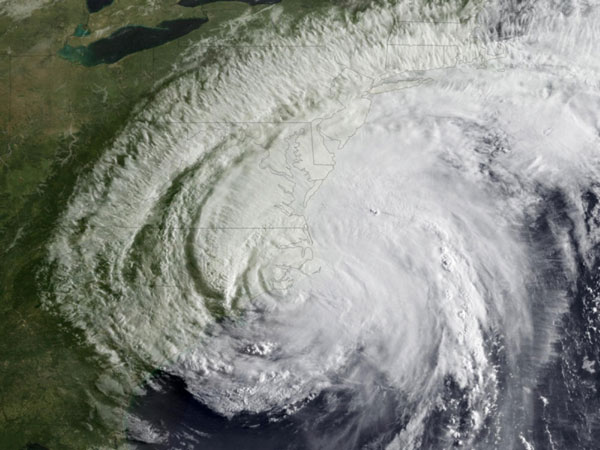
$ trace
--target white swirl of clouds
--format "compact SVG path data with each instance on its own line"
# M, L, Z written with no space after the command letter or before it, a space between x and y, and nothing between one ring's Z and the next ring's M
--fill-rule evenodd
M307 19L291 37L267 28L254 31L247 46L220 46L214 64L200 64L219 42L203 42L190 51L178 69L183 74L164 89L124 129L89 174L81 178L48 248L55 291L46 303L83 330L87 340L134 376L144 367L157 367L183 377L191 393L212 409L228 417L243 411L291 413L324 389L340 385L361 390L366 404L383 388L400 392L411 419L389 444L389 448L413 448L421 444L426 416L439 407L444 384L450 376L467 394L470 411L468 432L459 437L467 443L504 404L498 387L500 370L489 349L500 344L515 386L527 388L525 376L549 358L553 319L566 308L566 293L541 279L550 264L560 264L567 280L576 277L567 230L553 229L554 261L545 258L542 244L527 236L528 223L544 209L544 192L559 190L566 196L575 235L584 251L586 244L579 195L598 174L598 60L592 57L597 34L598 8L588 5L560 16L544 1L528 14L526 31L499 43L485 26L495 21L492 8L460 22L449 10L414 10L406 3L370 8L350 19L338 15ZM533 317L532 310L543 298L544 317ZM527 405L527 396L519 391L511 397ZM449 428L449 440L461 434Z

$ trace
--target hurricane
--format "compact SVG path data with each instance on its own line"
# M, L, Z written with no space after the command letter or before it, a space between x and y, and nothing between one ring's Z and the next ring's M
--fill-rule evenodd
M248 15L227 26L222 38L208 38L191 46L150 100L140 106L90 170L82 174L51 236L45 276L52 288L42 304L76 328L107 362L98 390L120 393L130 403L119 410L132 444L141 448L348 449L531 449L592 448L600 433L595 362L598 355L599 150L599 5L584 1L411 2L391 0L333 7L306 16L297 24L287 22L279 4L265 9L258 19ZM161 399L177 399L177 414L162 412Z

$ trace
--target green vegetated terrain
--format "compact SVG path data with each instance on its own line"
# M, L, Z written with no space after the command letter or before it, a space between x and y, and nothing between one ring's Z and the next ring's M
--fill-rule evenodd
M171 69L189 45L209 36L220 36L228 22L246 15L260 15L260 26L274 26L272 8L282 8L284 13L297 19L327 3L323 1L284 0L278 5L250 5L240 2L215 2L192 8L179 6L176 1L120 0L90 15L84 0L60 0L33 11L31 16L16 20L0 14L0 172L0 370L0 449L48 448L54 449L117 448L123 441L123 427L107 427L102 407L91 403L90 398L101 395L104 389L97 379L105 364L78 332L40 306L46 281L39 276L45 255L45 244L61 211L65 206L78 176L88 170L127 121L135 105L150 100L153 92L169 81ZM86 47L128 25L155 27L165 21L202 17L209 20L189 33L158 46L130 54L113 64L99 64L89 67L64 57L64 48ZM244 36L240 33L236 41L226 40L228 45L243 44ZM110 405L110 395L106 395L106 404Z

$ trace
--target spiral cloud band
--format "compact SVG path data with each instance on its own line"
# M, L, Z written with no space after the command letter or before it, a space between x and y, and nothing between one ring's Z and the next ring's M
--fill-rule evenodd
M85 338L134 384L155 368L182 380L193 399L226 420L253 416L295 427L302 436L271 448L491 448L560 448L560 438L545 431L540 399L553 403L539 388L545 368L557 358L554 344L561 335L560 320L576 300L581 277L594 269L599 224L592 219L598 188L598 59L593 57L600 34L597 5L558 5L545 1L532 5L499 3L457 14L450 5L417 7L408 2L374 4L353 15L338 12L306 18L296 32L284 34L285 23L251 30L246 44L230 46L215 40L198 43L174 71L179 75L138 112L88 174L81 177L48 248L54 291L45 304L82 330ZM168 448L185 439L179 430L159 429L140 417L130 419L135 439ZM581 334L596 340L593 314ZM262 13L278 19L278 6ZM249 29L252 18L235 26Z

